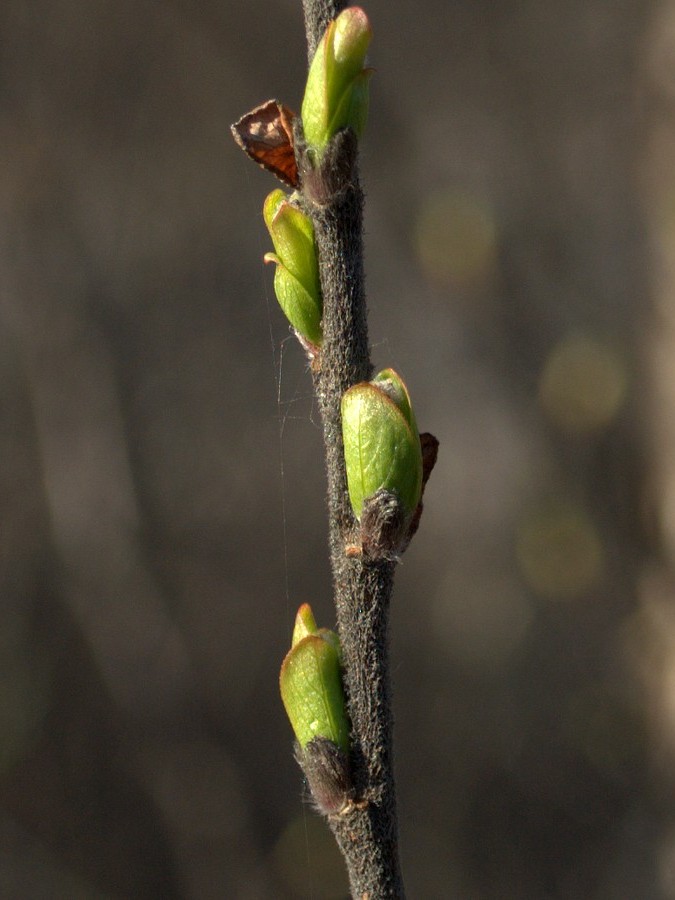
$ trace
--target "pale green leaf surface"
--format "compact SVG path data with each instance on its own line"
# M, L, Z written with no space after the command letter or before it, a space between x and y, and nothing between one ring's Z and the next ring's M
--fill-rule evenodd
M307 635L287 655L282 665L280 683L282 699L298 742L303 747L311 740L317 737L323 737L332 741L344 751L348 750L349 729L345 709L338 655L332 644L317 635Z
M322 311L321 306L315 298L311 296L305 288L282 264L277 263L274 282L275 292L279 303L293 328L314 345L320 346L322 341L321 320Z
M266 224L271 233L273 219L281 204L287 201L287 195L282 189L275 189L267 195L263 205L263 217Z
M276 252L285 266L305 287L307 291L316 297L320 297L320 285L317 253L311 219L290 203L282 203L276 212L270 230Z
M386 392L396 404L408 422L413 431L417 433L417 426L408 390L404 382L395 370L391 368L387 368L378 373L371 382Z
M422 474L421 453L419 438L395 403L384 391L369 382L355 386L346 392L342 401L343 436L349 495L355 514L359 519L364 500L381 488L395 492L409 514L413 512L419 500Z
M309 144L322 151L333 135L343 127L352 126L358 136L363 132L367 111L367 79L363 70L366 53L371 39L371 29L365 13L359 7L349 7L330 23L318 47L310 67L301 113L305 137Z
M292 637L291 646L293 647L305 637L311 634L316 634L318 630L316 622L311 608L309 604L305 603L300 606L296 615Z

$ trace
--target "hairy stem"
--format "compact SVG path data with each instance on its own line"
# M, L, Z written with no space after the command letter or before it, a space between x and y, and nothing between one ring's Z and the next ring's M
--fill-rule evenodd
M372 373L369 351L363 267L362 236L363 197L358 180L355 138L349 133L336 143L315 179L314 200L310 188L305 190L307 210L313 219L318 250L323 298L323 343L315 383L324 429L328 485L329 538L338 626L343 651L345 688L352 727L350 760L357 804L346 814L329 820L347 864L353 898L372 900L405 897L399 864L395 788L392 763L392 720L388 660L388 621L395 563L346 556L346 547L357 540L357 528L347 492L342 438L340 404L344 391L355 383L369 379ZM336 15L345 4L326 0L303 0L310 60L328 21Z
M303 5L308 51L308 59L311 64L317 46L330 21L335 18L347 5L343 0L303 0Z

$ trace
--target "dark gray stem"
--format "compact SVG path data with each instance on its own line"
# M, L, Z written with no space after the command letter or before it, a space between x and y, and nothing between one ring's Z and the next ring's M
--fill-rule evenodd
M303 5L308 51L308 59L310 64L317 46L329 22L337 16L347 5L343 0L303 0Z
M388 621L395 563L347 556L345 547L358 541L358 524L353 516L347 490L341 429L340 400L347 387L371 377L363 267L362 230L363 200L356 163L356 140L351 132L340 134L317 171L311 172L306 161L301 161L306 206L314 224L318 250L323 298L323 344L314 377L324 430L328 484L329 537L338 625L344 659L344 680L352 729L350 758L356 803L352 811L328 819L346 861L353 898L373 900L405 897L399 863L395 787L392 762L392 720L388 658ZM304 0L310 60L327 23L345 5L325 0Z

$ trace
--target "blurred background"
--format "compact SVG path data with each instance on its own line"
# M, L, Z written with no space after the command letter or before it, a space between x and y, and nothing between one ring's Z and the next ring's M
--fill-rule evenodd
M276 682L298 604L310 601L321 625L332 625L321 437L305 361L276 305L263 253L271 248L259 211L275 181L247 160L229 136L229 123L271 96L299 109L307 65L300 0L242 4L228 0L5 0L0 8L0 574L0 896L9 900L346 898L346 881L328 830L307 804ZM414 397L418 422L442 442L420 530L399 570L391 618L402 858L410 898L653 900L675 896L675 3L665 0L452 0L369 0L373 28L371 114L360 157L366 195L366 266L374 363L401 371Z

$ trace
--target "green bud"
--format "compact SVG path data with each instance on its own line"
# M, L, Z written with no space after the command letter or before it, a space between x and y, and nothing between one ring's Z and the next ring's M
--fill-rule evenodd
M383 370L374 377L372 383L386 392L398 407L413 431L417 434L417 426L407 388L405 384L395 371L391 367Z
M315 738L328 739L346 754L349 746L349 730L340 670L340 656L337 644L337 635L325 629L317 629L310 607L305 603L298 612L294 629L292 647L283 662L280 675L280 687L282 699L294 732L302 750Z
M422 491L422 455L419 435L407 388L399 376L392 369L386 369L377 375L373 381L357 384L344 393L342 400L342 426L347 480L350 499L355 516L360 521L365 501L377 493L384 491L397 497L407 517L414 514L420 500Z
M365 57L372 35L369 21L364 11L358 7L350 7L342 11L338 17L330 22L318 46L310 67L302 107L301 115L306 142L321 154L332 137L342 128L352 127L358 138L364 131L368 109L368 82L371 72L364 68Z
M300 606L296 615L292 637L291 647L294 647L304 638L311 634L316 634L318 630L310 605L306 603Z
M322 337L321 327L322 305L318 263L313 227L310 219L290 201L284 192L279 189L270 193L264 203L263 216L274 245L275 253L267 253L263 259L267 262L274 262L276 266L274 285L277 298L289 322L299 335L316 348L321 345Z
M342 652L339 638L337 633L326 628L318 628L315 621L310 605L305 603L300 606L296 615L292 637L292 648L305 637L311 634L320 636L334 647L337 653L340 664L342 664Z

